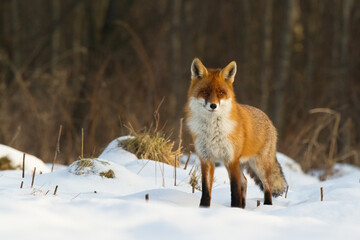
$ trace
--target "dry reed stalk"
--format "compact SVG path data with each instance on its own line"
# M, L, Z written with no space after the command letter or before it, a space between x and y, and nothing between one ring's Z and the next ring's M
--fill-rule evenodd
M196 165L193 165L190 170L188 174L190 176L195 166Z
M22 173L22 178L24 178L25 174L25 169L24 171L25 167L25 153L23 153L23 160Z
M175 154L174 167L174 186L176 186L176 168L177 158Z
M78 196L82 194L81 192L79 193L72 198L71 200L73 200L77 198ZM55 195L55 194L54 193L54 195Z
M44 195L46 196L48 194L50 190L49 191L48 189Z
M285 196L285 198L287 198L288 190L289 190L289 186L287 186Z
M20 189L21 188L23 188L23 183L25 182L21 181Z
M260 200L257 200L257 207L261 206L260 205Z
M82 131L81 146L81 159L85 158L84 157L84 153L83 155L84 152L83 150L84 148L84 132L82 127Z
M33 188L34 180L36 171L36 167L34 167L33 176L32 174L32 179L31 188Z
M55 163L57 158L58 153L60 153L60 144L59 146L60 140L62 129L62 125L60 125L58 135L56 148L54 157L52 165L51 172L53 172Z
M155 167L155 186L157 183L157 161L156 160L154 165Z
M154 116L155 126L154 132L156 132L158 128L160 119L159 109L162 104L164 100L164 96L163 98L158 105L158 106L154 112ZM155 184L157 184L157 161L155 161ZM161 167L159 162L160 171L161 171ZM151 126L150 128L152 128L152 123ZM163 175L163 172L162 173ZM163 177L164 179L164 176Z
M165 183L164 172L164 164L166 163L163 162L162 176L163 177L162 180L163 178L162 186L165 187Z
M149 159L148 159L144 165L143 163L143 165L137 173L138 176L140 173L150 161L153 161ZM141 161L144 162L144 161L145 160ZM155 162L156 162L156 161L155 160Z
M13 137L9 143L9 147L10 145L11 147L17 138L21 130L21 126L20 124L17 128L16 132Z
M182 134L183 122L183 118L181 118L180 121L179 137L179 143L178 150L179 154L181 152L182 138Z
M321 201L323 201L323 187L320 188L321 197Z
M149 201L149 194L147 194L149 193L145 194L145 200L148 201Z
M154 113L155 127L154 132L157 132L158 130L160 119L160 117L159 110L161 106L165 99L165 97L163 97L159 104Z
M187 167L190 160L190 159L192 152L190 151L184 168L185 171Z
M54 195L56 195L58 187L58 185L56 185L54 192L53 196Z
M179 138L179 143L177 153L179 155L175 155L174 170L174 186L176 186L176 172L177 160L179 160L179 167L180 165L180 155L181 151L182 137L183 120L183 118L181 118L180 121Z

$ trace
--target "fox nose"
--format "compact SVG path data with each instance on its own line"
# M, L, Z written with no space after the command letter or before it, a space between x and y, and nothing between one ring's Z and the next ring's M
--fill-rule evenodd
M217 104L210 104L210 108L214 110L215 109L217 108Z

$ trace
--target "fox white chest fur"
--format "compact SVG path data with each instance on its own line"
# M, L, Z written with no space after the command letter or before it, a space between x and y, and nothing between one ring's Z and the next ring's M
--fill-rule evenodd
M198 153L203 160L209 161L223 162L232 161L234 154L234 149L232 144L228 137L228 136L233 130L236 123L230 119L230 113L232 106L231 99L221 100L218 109L215 111L211 111L207 108L205 100L201 98L191 98L189 105L191 112L191 116L188 122L188 125L193 134L196 136L195 145L196 152Z

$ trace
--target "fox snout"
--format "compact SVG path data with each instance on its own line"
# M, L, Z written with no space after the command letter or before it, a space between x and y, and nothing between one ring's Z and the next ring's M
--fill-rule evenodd
M207 102L206 101L204 105L203 103L204 108L209 111L212 112L214 112L218 110L219 108L219 104L215 103Z
M218 104L214 103L207 103L205 107L206 109L212 112L216 111L218 108Z
M206 110L206 112L221 114L225 114L229 112L232 106L231 99L221 100L218 102L213 102L204 100L206 99L200 98L192 98L190 102L190 108L194 111L204 112L202 111L205 110Z

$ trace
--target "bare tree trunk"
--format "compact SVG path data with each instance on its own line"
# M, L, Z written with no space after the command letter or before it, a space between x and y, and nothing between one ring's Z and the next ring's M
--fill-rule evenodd
M51 7L52 11L52 19L53 27L57 28L53 32L51 44L51 69L53 74L55 73L59 59L59 55L61 38L59 27L59 25L55 23L60 19L60 11L61 13L60 4L60 0L52 0L51 3L52 3Z
M341 23L341 0L334 0L332 6L333 34L332 38L331 59L331 68L332 66L331 72L331 76L329 84L329 94L342 102L340 98L342 94L338 94L342 91L342 85L340 81L341 77L341 70L339 65L340 55L340 45Z
M13 32L13 40L12 38L13 46L12 48L13 52L13 63L17 69L18 68L19 68L21 64L21 60L20 37L20 29L19 8L19 1L17 0L12 0L11 3L11 16Z
M74 77L75 79L79 79L81 74L82 68L83 39L85 26L84 22L85 18L84 4L85 3L81 2L76 6L74 13L73 34L73 43L72 41L73 49L73 65ZM79 82L78 80L76 81Z
M173 92L171 101L172 105L172 109L176 112L177 111L178 101L181 95L181 66L181 27L182 23L181 20L182 4L182 0L173 0L171 6L172 17L171 46L171 72L172 84Z
M184 52L182 60L183 61L187 61L182 63L184 64L190 65L190 61L195 57L194 54L192 35L190 34L184 34L184 47ZM184 29L190 28L193 26L194 20L193 14L194 10L194 2L192 1L184 1L184 20L186 28Z
M198 17L199 21L196 27L197 27L198 31L194 34L196 37L196 46L198 57L202 58L203 57L204 57L206 50L205 52L206 43L207 39L205 35L206 28L209 16L209 12L208 7L206 4L206 1L202 0L203 1L198 1L201 3L196 2L196 6L194 8L198 7L199 5L204 7L202 9L199 13L200 17L199 18Z
M339 57L340 55L339 51L340 41L341 21L341 0L334 0L333 9L333 17L332 15L333 21L333 32L332 51L332 68L333 66L335 70L338 65Z
M242 49L243 53L241 67L242 65L241 72L242 76L241 78L244 82L249 76L249 72L248 70L249 66L248 62L249 56L250 41L250 30L251 24L250 19L251 17L250 4L249 0L243 0L243 4L242 9L243 9L242 13L243 17L243 23L242 28L243 36L243 47Z
M290 64L291 56L292 48L291 50L292 38L292 31L294 20L294 12L295 0L287 0L284 5L285 9L285 16L282 22L285 24L282 27L281 33L280 48L280 56L279 65L277 70L276 85L275 102L275 106L274 123L278 130L279 135L281 136L283 131L284 125L285 102L286 88L285 90L287 80L289 76L290 70Z
M351 10L354 2L353 0L345 0L341 3L343 3L342 20L342 32L340 42L340 67L342 75L340 81L343 86L342 89L342 95L344 99L343 100L342 104L345 104L345 96L348 92L346 88L349 86L349 82L348 65L348 61L349 55L348 57L349 48L348 50L349 34L349 23Z
M260 76L261 90L261 99L260 106L263 111L266 112L268 111L269 91L269 81L270 73L271 65L270 67L271 61L272 39L272 14L273 6L272 8L273 0L266 0L265 3L264 10L262 34L263 43L262 43L261 70Z
M306 88L305 99L305 103L306 109L310 109L313 104L313 90L314 80L313 76L314 72L314 45L316 29L318 29L319 24L319 20L317 17L315 20L313 1L300 1L301 6L302 10L303 19L303 23L305 35L304 37L305 41L305 84Z

